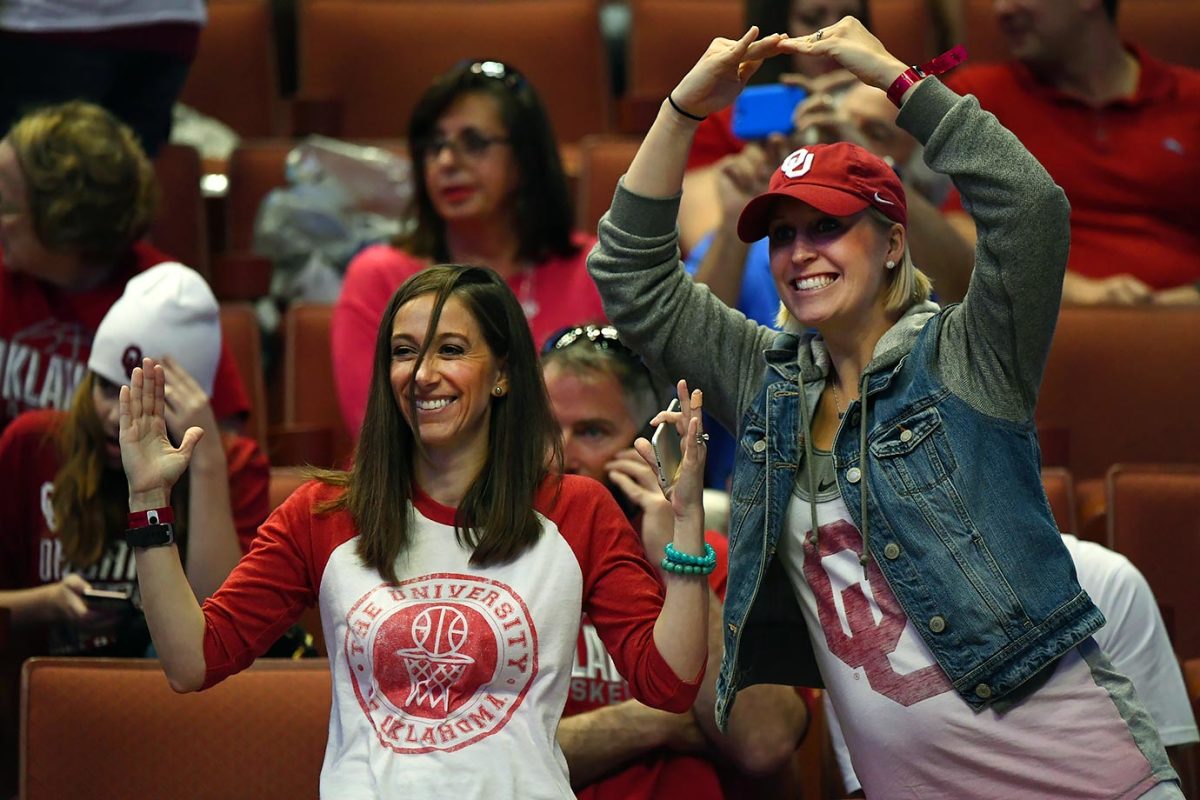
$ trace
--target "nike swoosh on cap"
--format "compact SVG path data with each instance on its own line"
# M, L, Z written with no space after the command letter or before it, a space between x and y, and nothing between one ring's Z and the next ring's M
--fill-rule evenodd
M896 205L896 204L881 197L877 190L874 194L874 198L875 202L884 204L889 205Z

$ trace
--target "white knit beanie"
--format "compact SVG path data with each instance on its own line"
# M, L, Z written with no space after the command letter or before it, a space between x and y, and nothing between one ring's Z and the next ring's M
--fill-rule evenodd
M143 357L159 358L170 355L194 378L210 398L222 344L218 303L206 281L195 271L179 263L165 262L144 271L129 280L122 295L107 312L96 332L88 365L90 370L114 384L127 384L133 369L141 365Z

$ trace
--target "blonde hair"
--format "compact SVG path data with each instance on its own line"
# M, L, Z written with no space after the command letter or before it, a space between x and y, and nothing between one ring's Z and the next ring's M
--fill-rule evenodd
M894 268L889 270L889 282L883 299L886 311L902 313L912 306L930 299L932 288L932 280L914 265L906 236L904 252ZM781 301L775 322L777 328L790 333L801 333L805 328L795 319ZM867 206L867 217L885 232L889 232L896 223L873 206Z
M39 108L18 120L7 134L27 184L29 210L37 236L47 248L72 250L89 259L107 263L117 260L132 243L148 232L158 194L153 169L131 129L103 108L80 100Z

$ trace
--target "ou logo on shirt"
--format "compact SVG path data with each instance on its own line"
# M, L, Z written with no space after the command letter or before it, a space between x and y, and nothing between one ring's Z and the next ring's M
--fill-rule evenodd
M783 162L780 168L783 173L790 178L799 178L806 174L811 168L813 160L813 153L804 148L792 152Z

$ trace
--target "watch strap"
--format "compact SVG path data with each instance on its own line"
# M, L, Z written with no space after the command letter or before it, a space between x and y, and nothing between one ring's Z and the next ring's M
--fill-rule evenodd
M961 45L957 45L950 50L919 66L911 66L897 77L886 92L888 98L895 106L900 107L904 95L912 85L930 75L938 75L948 71L967 59L967 50Z
M133 548L145 548L167 546L175 542L173 524L166 522L128 529L125 533L126 543Z
M168 506L128 513L128 528L133 529L147 526L174 522L173 508Z

